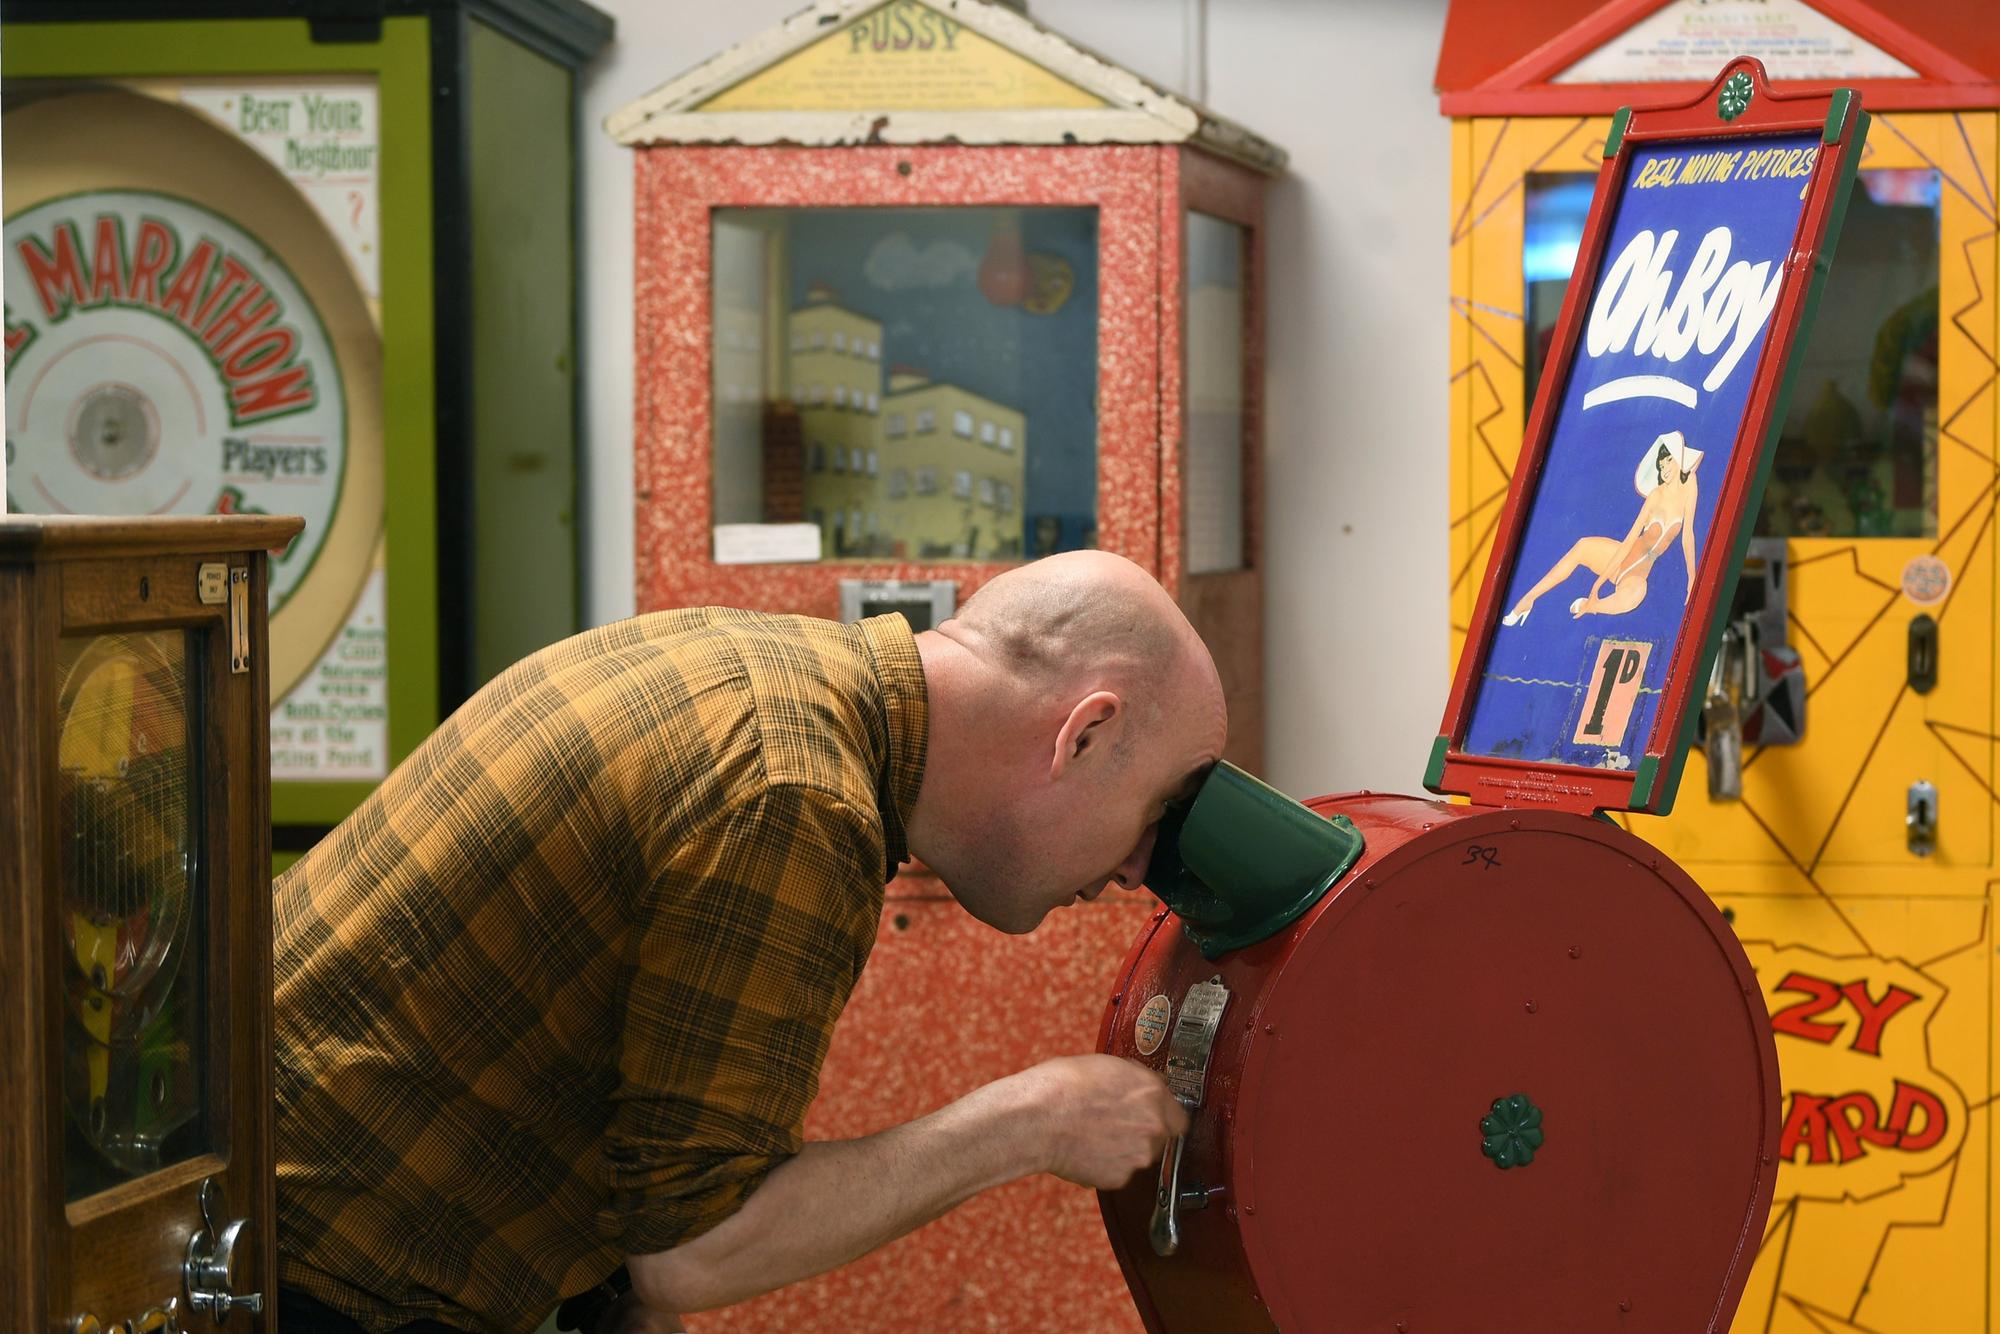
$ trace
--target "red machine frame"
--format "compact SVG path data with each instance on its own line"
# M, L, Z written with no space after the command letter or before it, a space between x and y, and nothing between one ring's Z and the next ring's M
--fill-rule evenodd
M1666 6L1671 0L1548 0L1531 8L1492 0L1452 0L1436 77L1442 114L1449 117L1600 115L1628 101L1659 96L1660 86L1646 83L1556 83L1560 73ZM1873 111L1962 109L2000 105L2000 87L1992 73L2000 45L1988 0L1929 0L1919 22L1899 21L1880 0L1810 0L1811 8L1847 32L1897 55L1920 72L1917 78L1848 77L1787 79L1788 86L1817 96L1843 86L1857 91Z
M660 607L712 601L836 613L840 579L955 578L962 598L1013 563L837 562L727 566L714 563L709 546L711 500L710 214L718 208L948 207L1091 207L1099 213L1098 545L1134 559L1177 594L1181 592L1180 330L1161 320L1161 291L1183 279L1181 258L1165 242L1182 231L1178 211L1192 206L1251 228L1251 264L1262 263L1260 182L1250 170L1206 161L1190 163L1178 145L1107 145L1086 147L871 147L840 150L686 146L638 154L636 204L637 357L643 373L636 420L639 517L635 546L639 606ZM1246 429L1255 430L1261 346L1246 348ZM1245 507L1255 518L1259 452L1253 440L1246 450ZM646 375L643 370L669 349L679 361L678 373ZM1255 522L1245 535L1249 570L1260 566ZM1158 176L1161 166L1179 176L1179 189Z
M1822 139L1764 351L1760 357L1716 511L1715 549L1731 554L1725 561L1705 561L1690 595L1686 626L1707 626L1698 644L1685 632L1675 650L1657 718L1640 762L1629 772L1520 761L1466 753L1461 749L1536 487L1516 484L1506 498L1464 650L1460 656L1425 784L1432 792L1466 795L1475 805L1530 805L1588 815L1600 810L1670 811L1693 729L1688 694L1714 657L1749 531L1751 498L1761 490L1789 386L1784 374L1798 326L1815 304L1827 267L1821 248L1830 228L1836 232L1856 160L1850 150L1866 117L1850 91L1773 93L1760 60L1744 58L1731 62L1706 90L1688 102L1637 111L1622 109L1614 121L1574 272L1597 275L1613 222L1618 192L1611 183L1624 180L1634 149L1676 140L1724 140L1819 131ZM1538 477L1596 283L1570 286L1555 328L1549 361L1527 420L1519 470ZM1738 71L1748 72L1754 88L1748 109L1727 125L1718 122L1714 103L1723 84Z

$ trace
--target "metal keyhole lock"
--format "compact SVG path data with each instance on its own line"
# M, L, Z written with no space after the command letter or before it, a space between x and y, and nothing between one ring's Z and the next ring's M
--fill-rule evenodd
M254 1315L263 1313L265 1296L259 1292L237 1295L239 1255L244 1233L251 1226L248 1217L222 1222L227 1211L220 1186L211 1178L204 1180L198 1193L203 1224L189 1239L182 1275L190 1306L196 1311L206 1311L217 1325L224 1323L232 1312L239 1309Z
M1756 624L1747 618L1727 625L1714 659L1702 712L1710 799L1732 801L1742 797L1743 711L1757 695L1759 654Z
M1909 851L1916 856L1929 856L1935 851L1938 829L1938 791L1932 783L1926 780L1919 780L1911 785L1908 791L1906 807L1906 841Z

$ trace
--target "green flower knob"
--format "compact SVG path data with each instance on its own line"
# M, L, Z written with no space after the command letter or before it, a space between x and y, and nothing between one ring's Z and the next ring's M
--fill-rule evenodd
M1725 81L1718 96L1717 113L1724 122L1733 121L1747 110L1752 98L1753 84L1748 72L1739 70Z
M1526 1095L1517 1093L1509 1097L1495 1099L1488 1114L1481 1118L1482 1152L1501 1170L1531 1164L1535 1152L1545 1141L1541 1127L1542 1113Z

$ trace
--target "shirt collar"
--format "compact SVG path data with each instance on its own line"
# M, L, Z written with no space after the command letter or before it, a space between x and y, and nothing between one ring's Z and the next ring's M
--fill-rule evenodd
M911 625L900 613L863 619L856 624L880 685L887 730L887 762L879 779L878 796L883 823L887 862L885 880L894 876L897 867L909 858L907 829L922 782L927 753L928 731L927 682Z

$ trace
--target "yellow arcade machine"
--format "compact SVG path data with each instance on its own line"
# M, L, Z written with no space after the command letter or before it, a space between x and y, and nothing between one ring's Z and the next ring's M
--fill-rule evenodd
M1937 0L1921 8L1851 0L1555 0L1539 6L1452 0L1437 75L1443 113L1451 118L1451 541L1453 655L1462 641L1612 121L1619 107L1684 98L1734 55L1757 55L1785 87L1858 86L1873 121L1835 262L1785 422L1733 624L1702 709L1704 740L1668 817L1619 817L1693 873L1730 915L1752 961L1777 1033L1784 1116L1777 1198L1734 1329L1785 1334L2000 1332L2000 1189L1994 1163L2000 876L1996 871L1995 505L2000 486L2000 310L1995 191L2000 191L2000 29L1988 0Z

